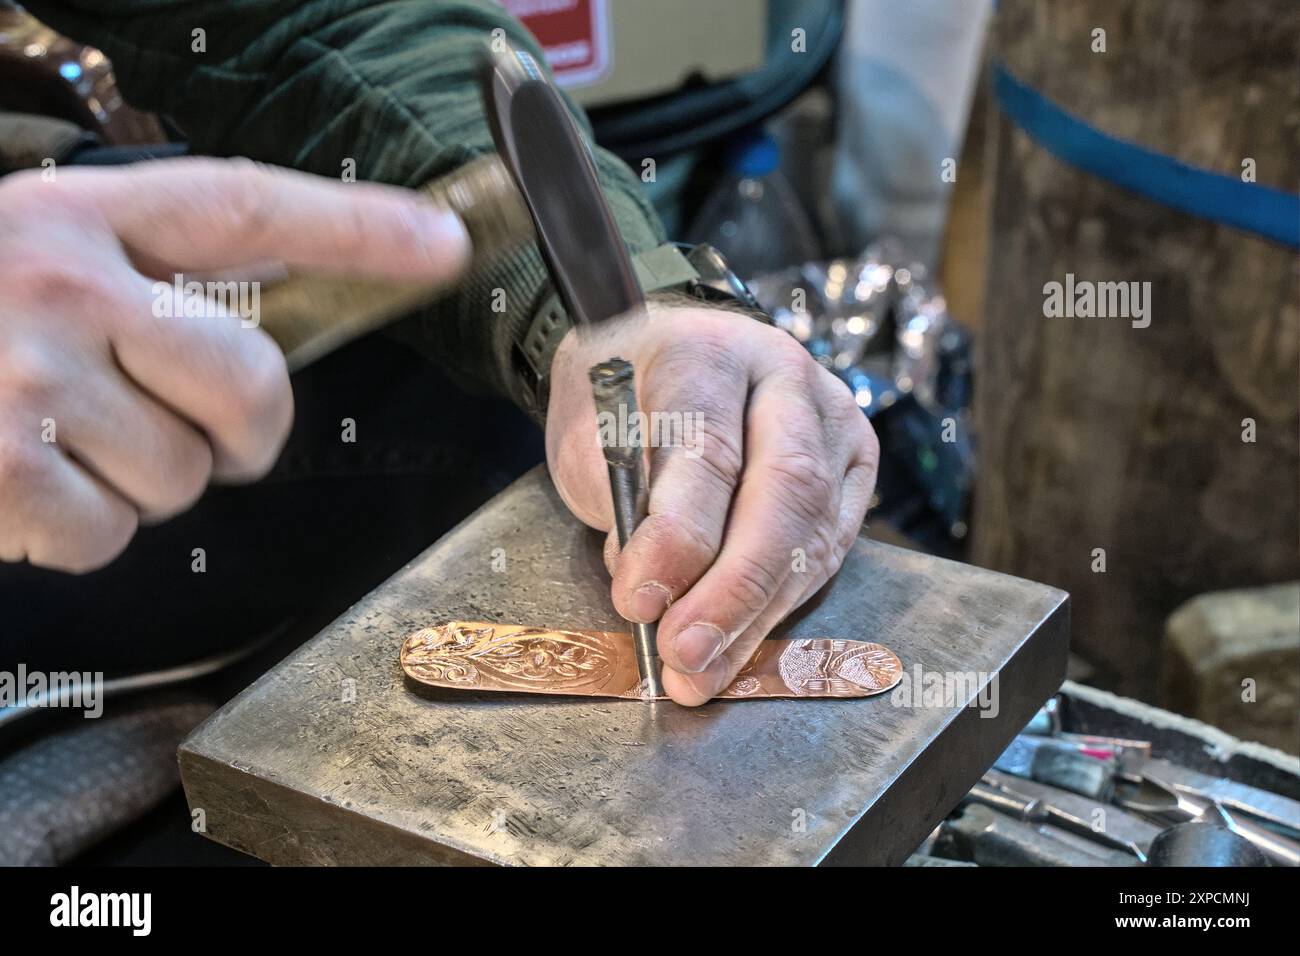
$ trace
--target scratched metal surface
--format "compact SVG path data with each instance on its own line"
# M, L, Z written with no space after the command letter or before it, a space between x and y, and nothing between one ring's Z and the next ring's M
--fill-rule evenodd
M617 629L597 536L573 521L540 468L516 483L345 614L202 725L181 748L181 769L191 806L204 808L208 836L274 863L391 864L411 863L772 865L900 862L963 794L1064 677L1068 631L1068 597L1056 589L862 540L830 587L783 626L777 637L836 636L881 642L896 651L909 671L1000 673L995 718L965 705L979 685L969 684L957 700L902 707L891 694L856 700L746 700L686 709L669 703L440 692L405 683L397 658L403 636L440 619L495 620L578 628ZM506 571L491 570L496 548L504 549Z

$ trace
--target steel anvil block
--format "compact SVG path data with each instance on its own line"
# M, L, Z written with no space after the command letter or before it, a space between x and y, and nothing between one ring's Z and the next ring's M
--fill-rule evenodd
M508 488L206 721L179 749L181 772L191 809L202 809L208 837L275 864L626 864L785 865L901 862L962 797L1065 677L1069 596L1051 587L861 539L834 580L772 636L853 638L885 644L901 657L906 673L896 690L872 698L716 701L695 710L661 702L431 691L407 683L398 664L401 642L414 629L447 619L517 622L563 628L626 629L610 604L599 536L571 517L540 467Z

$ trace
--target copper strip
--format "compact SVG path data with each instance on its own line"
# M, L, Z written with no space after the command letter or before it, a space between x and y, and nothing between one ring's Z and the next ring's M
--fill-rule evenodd
M441 688L641 699L642 695L631 634L617 632L557 630L508 624L452 621L418 630L403 641L400 658L404 673L417 682ZM892 651L874 643L828 638L765 641L720 698L820 697L851 698L871 696L891 689L901 678L902 663Z

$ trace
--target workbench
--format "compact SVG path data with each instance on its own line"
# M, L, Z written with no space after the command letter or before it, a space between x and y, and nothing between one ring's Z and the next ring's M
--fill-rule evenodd
M438 691L408 682L397 661L402 639L417 628L448 619L514 622L562 628L627 630L610 603L599 535L571 517L540 467L496 497L206 721L179 749L186 794L208 837L275 864L776 865L901 862L954 806L1065 677L1069 596L1053 588L860 538L832 583L774 632L774 637L843 637L882 643L898 653L906 671L897 690L866 699L785 699L717 701L692 710L672 703ZM927 674L953 677L954 699L924 693Z

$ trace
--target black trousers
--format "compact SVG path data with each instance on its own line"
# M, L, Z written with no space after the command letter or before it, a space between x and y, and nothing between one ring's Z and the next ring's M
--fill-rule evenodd
M196 660L249 642L279 626L307 618L328 620L366 593L543 456L542 438L536 426L506 402L469 396L451 386L435 368L411 350L377 334L358 341L294 376L296 414L291 438L271 475L254 485L211 488L191 511L160 525L141 529L126 551L106 568L78 577L22 565L0 564L0 669L102 671L109 678ZM355 423L355 441L345 441L345 418Z

